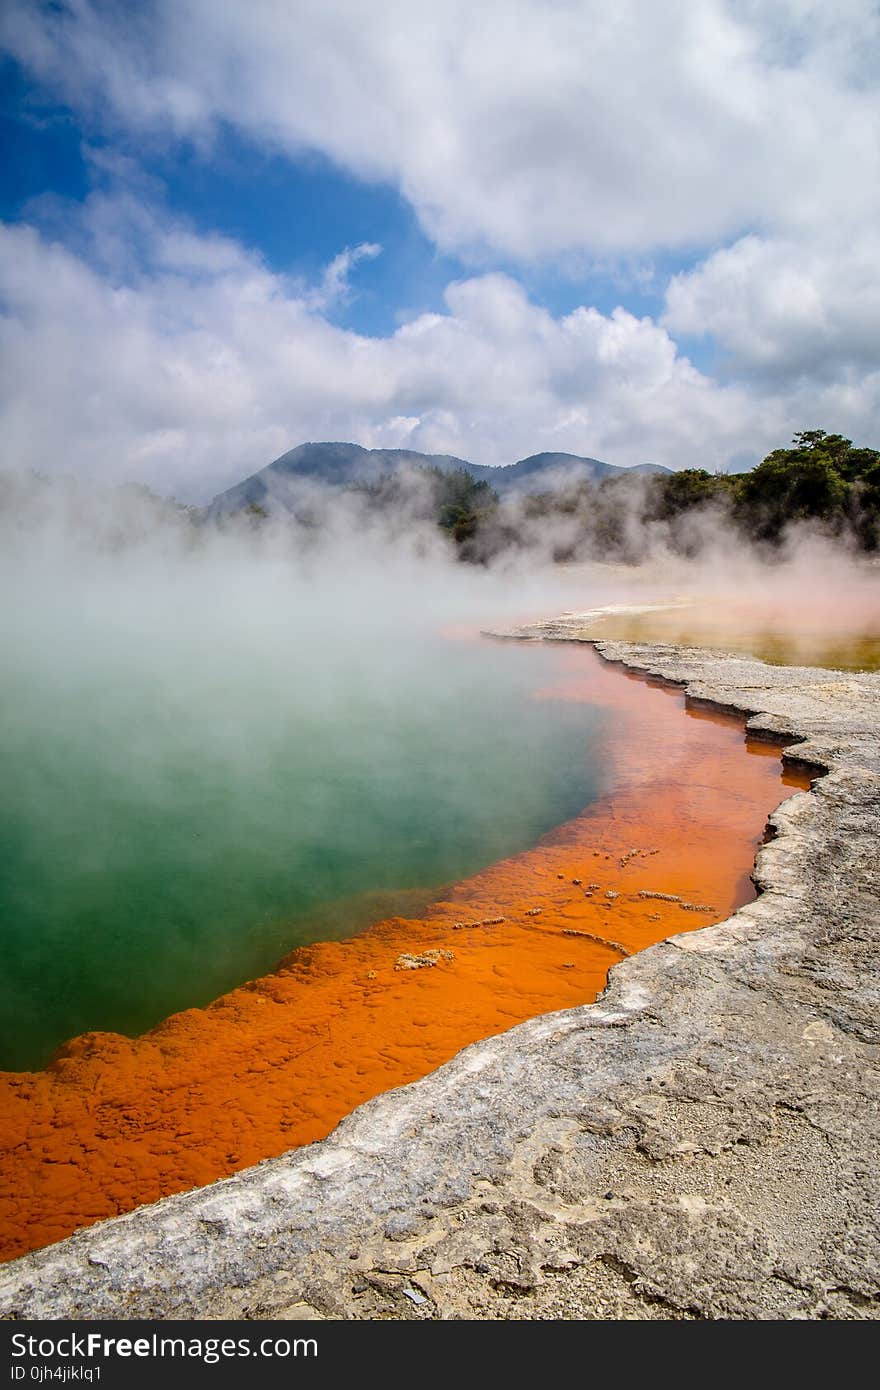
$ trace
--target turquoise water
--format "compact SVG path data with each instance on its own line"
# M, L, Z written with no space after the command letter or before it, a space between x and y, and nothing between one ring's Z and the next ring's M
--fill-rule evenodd
M202 628L146 621L139 626L56 604L43 622L7 624L7 655L0 684L0 756L4 770L0 820L0 1067L42 1066L62 1040L98 1028L136 1035L175 1010L202 1003L274 966L292 947L317 938L346 935L395 910L412 914L450 882L534 842L542 833L587 805L601 789L600 710L534 694L558 672L559 653L547 648L450 639L409 630L330 642L315 625L303 634L256 620Z

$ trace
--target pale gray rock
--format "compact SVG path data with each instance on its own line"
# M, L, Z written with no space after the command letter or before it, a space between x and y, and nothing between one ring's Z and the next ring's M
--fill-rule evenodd
M323 1141L215 1184L100 1224L0 1270L0 1308L7 1317L782 1319L876 1319L880 1310L880 1012L878 1008L878 828L880 824L880 676L771 666L740 657L672 647L603 643L604 657L687 686L687 697L745 714L751 735L791 741L784 755L828 774L776 810L754 872L761 896L721 924L671 939L617 964L600 1002L537 1019L469 1048L432 1075L362 1106ZM516 635L580 640L572 620Z

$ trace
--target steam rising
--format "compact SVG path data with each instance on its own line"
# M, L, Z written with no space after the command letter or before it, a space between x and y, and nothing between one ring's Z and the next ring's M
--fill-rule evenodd
M0 692L0 754L7 772L2 806L0 1066L38 1066L67 1036L96 1027L135 1032L271 968L300 941L349 932L391 912L414 913L448 882L521 847L592 799L601 770L587 757L597 715L581 707L561 707L554 719L533 695L553 656L438 632L464 623L470 631L506 607L502 583L449 561L440 538L427 528L356 526L342 513L318 536L276 527L197 527L187 515L130 490L118 496L37 487L4 512L0 570L4 664Z
M6 479L0 521L0 632L4 656L0 696L0 744L8 769L2 806L3 1063L33 1066L71 1033L98 1026L133 1032L273 966L297 941L349 931L391 911L413 912L449 880L521 847L581 807L604 785L597 710L533 700L556 653L477 641L478 630L616 604L712 599L711 613L728 612L731 597L797 636L828 625L855 633L877 621L877 570L816 535L794 535L784 558L771 566L731 538L716 515L703 516L698 560L672 556L660 534L638 538L651 562L638 568L603 565L581 552L570 566L551 563L562 537L535 522L523 544L501 550L490 564L463 564L424 513L418 480L402 491L392 512L372 510L359 495L313 492L300 520L243 518L211 526L137 488L104 494L81 486Z

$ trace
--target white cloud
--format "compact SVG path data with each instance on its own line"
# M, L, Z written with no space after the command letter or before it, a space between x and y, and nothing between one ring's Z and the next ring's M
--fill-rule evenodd
M283 0L224 6L212 0L158 0L140 5L6 0L0 34L19 60L124 147L95 145L91 163L128 186L128 194L92 195L82 214L44 200L38 220L57 240L20 225L1 233L2 344L8 362L1 405L7 463L144 479L161 488L206 496L305 438L337 438L457 453L481 462L505 462L542 448L595 454L622 463L741 465L799 428L819 425L876 444L879 388L880 155L875 67L880 14L872 0L701 0L480 0L438 0L429 6L397 1ZM371 242L343 249L314 286L291 282L227 237L201 235L157 209L161 194L131 161L143 142L189 137L208 155L228 123L272 151L320 151L354 174L395 184L440 246L466 253L599 264L609 273L674 246L699 264L671 280L662 321L584 307L558 318L533 303L511 275L477 274L448 286L444 313L423 314L384 339L349 333L327 320L358 262L379 252ZM708 336L724 353L724 384L697 371L674 342L680 334Z
M129 240L131 204L104 197L92 199L82 234L109 255L95 263L21 225L0 231L0 348L7 364L0 399L5 465L115 479L133 478L188 496L206 497L305 439L338 439L461 454L478 462L502 463L544 448L590 453L628 464L651 458L665 463L721 465L743 444L742 425L748 419L751 439L772 441L785 416L777 405L760 409L738 388L715 385L678 354L666 329L619 309L608 317L589 307L557 319L529 300L521 286L507 275L489 274L450 284L445 313L422 314L385 339L359 335L331 324L316 307L311 294L284 281L234 242L202 237L141 208L138 212L137 265L122 273L117 256Z
M42 6L31 0L7 0L2 33L14 54L97 121L137 132L185 135L208 145L227 121L262 144L294 154L316 149L363 178L391 181L411 201L428 233L445 248L483 247L515 256L543 256L571 250L614 255L672 246L694 248L750 231L790 235L814 226L859 225L878 215L880 160L876 131L880 101L874 72L880 36L880 11L869 0L668 0L660 6L632 0L435 0L431 5L379 0L365 11L362 0L256 0L245 5L203 0L158 0L140 5L96 5L85 0Z
M354 247L347 247L333 259L325 269L319 287L309 292L307 297L310 307L321 310L328 310L334 306L348 302L352 295L349 277L353 269L360 261L374 259L381 254L382 247L375 243L362 243Z
M728 353L736 370L770 381L807 377L821 385L880 368L880 235L874 223L865 228L812 241L748 236L712 255L693 271L675 276L668 287L664 323L676 333L712 336Z

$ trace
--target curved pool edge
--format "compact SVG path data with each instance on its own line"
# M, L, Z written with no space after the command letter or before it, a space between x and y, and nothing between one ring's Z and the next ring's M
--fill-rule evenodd
M754 875L762 894L724 922L655 945L617 965L599 1002L541 1017L468 1048L436 1072L355 1110L327 1139L218 1182L102 1223L0 1269L0 1311L11 1317L545 1317L876 1318L880 1244L874 1218L880 1184L874 1160L880 1122L875 967L878 947L876 845L880 816L880 676L770 666L741 657L690 649L594 641L604 658L685 687L687 699L741 712L750 733L796 744L785 756L828 771L811 794L797 793L770 817L777 836L760 850ZM516 634L573 640L549 624Z

